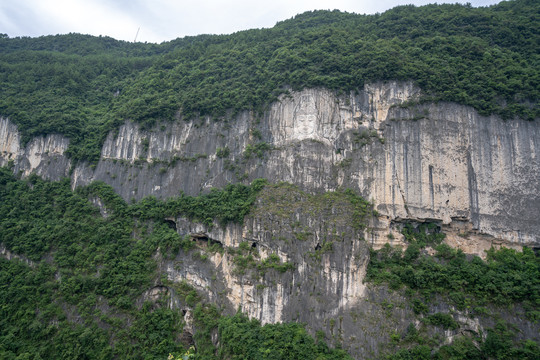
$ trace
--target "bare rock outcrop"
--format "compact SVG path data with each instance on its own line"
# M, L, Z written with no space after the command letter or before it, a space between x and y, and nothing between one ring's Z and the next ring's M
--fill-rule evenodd
M284 95L260 117L246 111L233 118L216 119L204 118L160 124L150 131L142 131L136 123L127 122L106 138L98 165L78 164L71 172L73 186L85 185L94 180L101 180L111 185L127 200L153 195L160 197L176 196L180 191L193 195L229 183L264 177L272 182L287 181L313 193L344 187L355 189L377 206L382 218L369 239L375 248L387 242L389 233L399 243L400 235L391 224L404 220L437 221L452 233L466 234L467 242L455 237L451 243L469 252L483 255L483 251L495 244L519 248L524 245L537 246L540 241L540 166L537 154L540 144L540 127L537 121L512 120L504 121L496 116L480 116L473 108L449 103L415 103L421 92L410 83L389 82L369 84L360 92L343 97L325 89L309 89ZM23 147L16 126L3 117L0 121L0 163L4 165L10 160L14 160L14 171L25 176L33 172L53 180L69 175L71 163L64 153L70 142L57 134L36 138ZM470 230L460 232L465 222Z

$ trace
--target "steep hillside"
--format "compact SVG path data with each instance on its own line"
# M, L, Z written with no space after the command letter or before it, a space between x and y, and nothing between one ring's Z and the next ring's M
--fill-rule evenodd
M362 235L376 215L369 203L349 190L311 195L287 183L272 185L260 180L250 186L232 185L199 197L183 196L162 201L151 198L129 205L102 182L72 192L68 181L46 182L33 175L25 181L15 179L7 168L0 171L1 279L0 356L4 359L27 357L72 359L77 358L164 359L170 353L182 354L193 345L198 359L242 357L275 359L308 358L334 359L383 357L429 359L430 353L462 359L485 358L534 359L538 352L538 313L540 261L530 249L489 251L487 263L440 244L444 237L435 223L414 228L414 222L402 229L410 245L405 252L387 247L375 253ZM325 341L343 349L329 350Z
M410 83L387 82L367 85L356 94L337 96L329 90L309 89L283 96L259 116L246 111L228 121L209 118L198 118L190 121L162 122L147 130L129 121L107 136L98 163L77 163L68 157L70 140L57 134L35 138L24 148L20 140L22 136L15 125L7 119L0 119L0 165L14 160L14 171L28 177L31 172L55 181L69 175L73 186L87 185L96 180L107 182L127 201L138 200L146 196L171 197L183 192L194 195L231 183L251 181L263 177L274 183L286 181L312 193L349 187L373 203L380 216L366 238L376 247L383 246L391 235L394 244L401 244L400 227L409 220L435 222L449 233L447 241L467 252L483 256L485 250L502 244L509 247L538 246L540 227L536 217L540 212L540 167L537 155L540 144L539 122L517 119L507 122L496 116L483 117L471 108L449 103L414 103L423 93Z
M250 30L224 36L202 35L159 44L130 43L75 34L35 38L0 39L0 358L163 359L190 354L197 359L536 359L539 352L540 257L540 162L538 2L521 0L479 9L460 5L403 6L372 16L323 11L304 13L268 29Z
M498 114L505 118L537 119L540 82L538 71L538 5L536 1L508 1L486 9L459 5L401 6L379 15L360 15L322 11L301 14L270 29L250 30L229 35L189 37L158 45L120 42L107 38L96 38L74 34L50 37L11 39L7 37L0 38L0 82L0 115L8 117L20 127L24 144L37 135L60 133L71 139L69 153L72 158L97 161L101 146L108 132L128 119L148 125L156 121L207 115L226 117L243 110L260 111L288 90L322 87L347 93L361 89L365 83L383 80L412 81L424 91L424 100L449 101L473 106L483 115Z

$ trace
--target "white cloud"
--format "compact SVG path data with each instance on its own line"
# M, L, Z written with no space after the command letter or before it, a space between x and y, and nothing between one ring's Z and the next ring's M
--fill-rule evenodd
M117 10L106 3L96 2L90 2L82 0L50 0L48 1L35 3L39 13L44 15L47 19L47 24L54 24L55 31L66 32L64 29L69 29L69 32L87 33L97 35L108 35L116 38L127 39L137 28L136 24L129 15Z

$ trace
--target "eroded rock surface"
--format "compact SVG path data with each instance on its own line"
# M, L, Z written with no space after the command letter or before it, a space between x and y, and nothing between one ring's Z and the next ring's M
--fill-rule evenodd
M194 257L193 252L174 254L173 259L157 256L161 270L175 283L186 281L212 302L232 312L238 309L263 322L296 321L306 323L311 332L322 329L333 344L342 344L355 358L375 357L393 332L401 334L415 317L405 299L386 289L366 286L363 281L371 247L379 248L385 244L404 245L400 230L406 222L432 222L447 234L446 243L482 257L491 246L540 247L540 165L537 155L540 145L540 126L538 121L504 121L495 116L483 117L471 108L455 104L415 104L421 92L411 84L390 82L366 85L360 93L340 96L323 89L309 89L283 96L261 116L244 112L233 118L182 120L160 124L150 131L144 131L135 123L127 122L106 138L98 164L77 164L74 168L65 154L70 141L55 134L37 138L23 146L16 126L5 118L0 118L0 166L12 162L14 172L26 176L33 173L54 181L70 175L74 188L98 180L109 183L126 201L152 195L163 198L178 195L181 191L193 195L234 182L249 182L256 178L266 178L272 183L285 182L296 185L284 196L305 193L288 199L288 206L278 206L281 193L274 194L273 202L264 193L243 226L231 224L209 228L183 218L167 219L169 226L198 243L197 249L212 246L225 249ZM351 188L373 203L379 215L366 218L366 227L355 227L345 207L315 205L305 198L306 194L319 194L341 188ZM458 314L454 317L475 331L485 326L492 326L489 321ZM256 263L242 267L238 257L252 254ZM385 310L380 304L384 301L404 304ZM524 328L534 336L534 326L527 324ZM100 206L103 216L107 210Z
M483 117L469 107L447 103L412 105L421 93L412 84L391 82L366 85L361 93L338 97L325 89L309 89L282 97L260 117L245 111L233 119L200 119L160 124L151 131L143 131L134 123L126 122L116 134L108 134L98 166L78 164L71 173L73 186L85 185L95 180L105 181L127 200L153 195L161 197L177 196L180 191L194 195L213 187L221 187L230 182L247 181L263 177L273 182L287 181L313 193L344 187L355 189L374 203L381 214L380 224L388 224L373 231L370 241L377 248L388 241L392 221L406 219L438 221L456 233L466 223L472 224L467 238L478 245L470 246L458 239L452 242L466 251L481 254L493 244L517 247L538 244L540 231L540 165L536 154L540 144L540 127L537 121L504 121L495 116ZM69 175L70 162L64 154L70 142L58 135L36 138L22 148L17 127L3 117L0 121L0 164L14 160L14 171L27 175L33 172L46 178L57 179ZM396 231L392 236L399 242L401 236Z
M376 358L384 353L385 348L391 341L392 334L405 334L410 323L420 327L418 317L413 311L410 299L401 292L364 282L369 256L370 243L365 239L373 229L367 224L376 224L378 220L368 211L361 221L353 216L354 209L344 192L310 195L289 184L268 185L259 195L255 207L242 226L231 224L224 226L216 224L210 227L179 218L175 221L178 233L193 242L194 248L165 256L160 261L161 269L173 283L188 282L211 303L218 304L226 314L233 314L238 310L265 323L289 322L293 321L305 324L311 335L321 330L327 341L335 346L340 346L357 359ZM432 302L429 311L451 313L459 328L450 330L440 328L432 330L449 341L465 330L478 335L486 332L488 328L494 326L493 318L455 309L442 300ZM515 308L512 313L493 308L493 313L519 328L524 339L538 339L538 326L527 319Z

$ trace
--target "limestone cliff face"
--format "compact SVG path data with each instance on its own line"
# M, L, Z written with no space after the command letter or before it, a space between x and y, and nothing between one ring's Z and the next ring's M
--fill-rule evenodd
M386 342L390 332L409 324L358 328L359 324L369 319L376 323L383 323L384 313L380 311L378 303L384 298L377 289L370 289L363 283L369 258L369 245L364 239L364 230L353 221L353 210L344 193L338 193L330 197L323 194L311 196L290 184L266 187L258 199L254 209L242 226L231 224L224 227L216 225L211 228L179 218L174 220L177 230L181 235L190 236L197 245L191 252L180 252L172 259L162 261L162 270L170 280L176 283L186 280L191 284L211 302L219 304L231 314L240 309L250 317L269 323L297 321L306 324L312 334L321 329L332 344L342 344L354 357L363 358L366 353L378 354L380 343ZM225 251L210 252L206 249L216 244ZM412 318L410 311L399 318ZM248 256L252 256L253 262L243 262ZM379 298L371 304L368 299ZM200 252L205 255L195 255Z
M388 241L389 232L399 242L400 222L408 219L437 221L449 233L448 242L469 252L481 254L494 243L517 247L538 244L540 231L540 165L536 154L540 145L540 128L539 123L519 120L504 121L495 116L483 117L469 107L445 103L412 105L420 93L412 84L391 82L367 85L357 94L339 96L322 89L309 89L283 96L260 117L246 111L232 119L200 119L160 124L150 131L143 131L134 123L126 122L116 134L110 133L103 147L101 159L97 166L79 165L71 171L73 186L85 185L96 179L112 185L125 199L139 199L148 195L165 197L177 195L181 191L193 194L230 183L264 177L272 182L285 181L315 192L345 187L356 189L373 202L381 215L368 240L377 247ZM69 175L70 161L63 155L69 142L57 134L36 138L23 148L16 127L3 117L0 121L0 160L3 165L12 158L15 162L15 171L27 175L34 172L47 178L56 179Z
M34 173L45 178L56 180L69 175L70 161L64 154L67 149L69 144L69 140L62 136L57 134L53 134L37 137L31 140L25 147L21 146L19 133L17 127L11 123L8 119L0 117L0 166L6 166L10 160L14 162L14 172L26 176Z
M191 222L184 218L168 219L170 224L174 223L179 234L189 237L196 244L192 250L179 252L160 259L161 271L173 284L187 281L210 302L217 304L231 315L239 309L250 317L259 319L263 323L289 322L294 321L305 324L312 335L321 330L332 345L339 345L356 359L377 358L391 340L390 334L403 334L411 323L419 325L409 300L398 292L363 282L369 260L369 243L365 241L366 231L357 225L351 215L353 210L344 193L328 193L312 196L289 184L265 187L259 196L254 208L243 225L207 226ZM460 329L450 330L432 329L447 340L465 331L481 334L494 324L490 316L479 316L467 311L460 311L441 301L434 301L429 312L452 313ZM538 325L515 314L520 312L515 308L513 314L495 309L491 309L496 315L517 326L525 339L538 339ZM177 302L189 318L192 310ZM254 261L244 261L251 255Z
M370 247L379 247L388 242L402 244L400 230L405 222L436 222L447 235L446 242L467 252L481 255L493 245L540 247L540 163L537 154L540 150L540 123L518 120L504 121L495 116L485 117L468 107L443 103L414 103L421 92L411 84L390 82L367 85L359 93L341 97L324 89L309 89L283 96L260 116L246 112L229 119L199 119L159 124L150 131L142 131L136 123L128 122L107 137L98 164L78 164L73 167L65 152L69 144L67 139L55 134L36 138L23 146L16 126L5 118L0 118L0 166L13 160L14 172L27 177L31 172L54 181L70 175L74 188L99 179L109 184L128 201L146 196L169 197L184 192L192 195L233 182L249 182L256 178L267 178L271 183L286 182L297 185L299 189L271 194L266 188L244 224L208 227L181 218L171 219L180 234L192 237L201 249L213 244L234 250L203 253L197 258L190 252L175 254L172 259L156 255L162 272L173 282L187 281L209 300L232 312L238 309L264 322L297 321L305 323L312 332L323 329L329 341L341 344L356 358L375 357L392 332L402 333L415 316L404 298L393 292L363 284ZM346 206L324 207L325 201L310 203L303 194L317 194L345 187L354 189L372 202L379 216L368 218L368 228L355 227ZM456 312L455 320L475 331L489 323L484 319L470 319ZM255 255L256 263L246 267L239 266L238 256ZM519 327L530 338L537 337L538 329L528 323ZM385 310L378 304L387 298L404 305ZM272 206L275 199L282 199L288 205ZM99 199L93 200L107 216Z
M7 161L11 159L19 153L20 146L20 142L18 130L16 126L10 123L8 119L0 117L0 149L2 156L1 160L3 165Z

